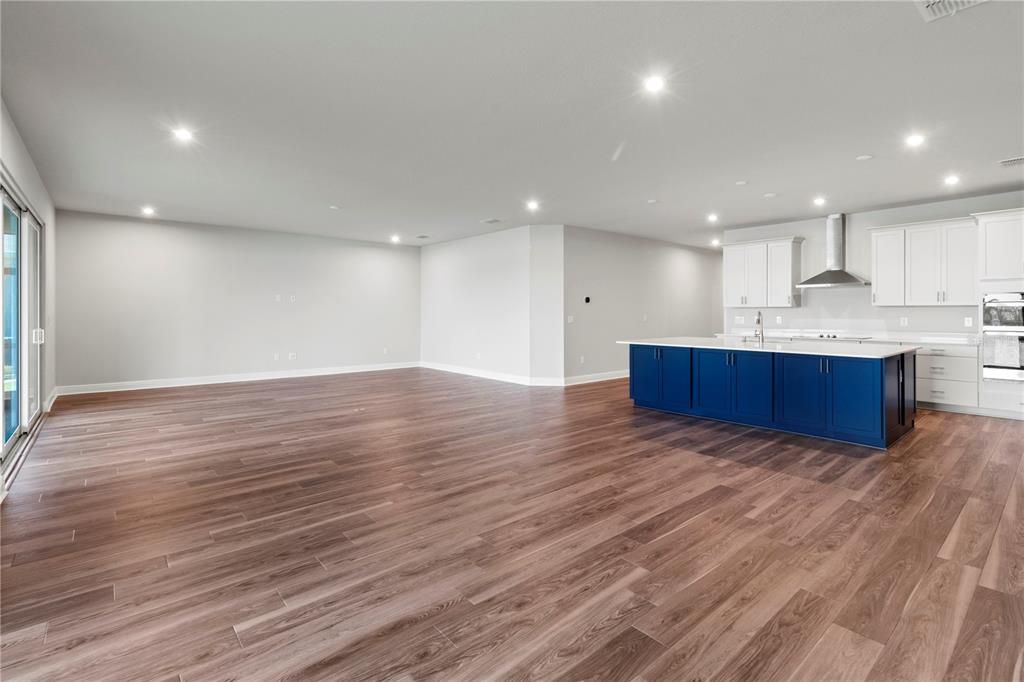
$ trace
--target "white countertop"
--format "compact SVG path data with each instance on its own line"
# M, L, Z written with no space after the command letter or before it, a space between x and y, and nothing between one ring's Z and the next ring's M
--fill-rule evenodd
M979 346L980 342L979 334L947 332L899 332L883 331L831 330L797 329L776 328L765 330L766 340L783 339L817 340L818 334L835 334L842 337L858 337L838 340L857 343L906 343L923 345L934 344L963 345ZM716 337L732 336L745 337L753 336L753 329L742 328L735 330L729 334L716 334ZM836 340L822 339L822 341L837 342Z
M767 338L763 346L748 338L737 336L716 337L671 337L618 341L619 344L661 346L743 351L770 352L875 359L881 359L916 350L915 346L876 343L866 344L838 341L774 341Z

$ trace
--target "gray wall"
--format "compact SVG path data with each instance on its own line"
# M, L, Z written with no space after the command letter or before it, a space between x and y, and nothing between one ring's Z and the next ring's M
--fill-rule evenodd
M621 371L628 369L628 347L615 344L617 340L682 335L705 336L721 331L721 252L583 228L566 226L565 234L565 315L574 319L565 326L565 365L567 378ZM591 303L583 302L588 295Z
M803 290L803 306L796 308L765 309L765 327L856 330L881 332L888 331L977 332L977 318L970 329L964 326L964 317L977 317L977 306L931 307L879 307L871 305L870 287L854 289ZM972 213L1024 206L1024 191L1014 191L851 214L847 216L846 264L848 270L870 281L871 276L869 228L896 224L967 216ZM776 237L797 236L805 237L802 247L802 270L804 279L824 270L825 246L825 219L818 219L730 230L723 235L725 244ZM753 324L754 309L728 308L724 311L726 329L749 328ZM898 324L901 317L907 317L907 327Z
M500 375L512 380L528 382L530 374L530 228L525 226L421 248L421 360L426 363L485 374Z
M560 225L530 226L530 368L531 380L536 383L560 383L564 376L564 248L564 227Z
M417 362L419 354L419 252L413 247L375 245L327 238L193 224L173 223L59 211L57 233L61 246L57 261L61 334L57 340L59 386L66 386L266 372L288 372L367 365Z

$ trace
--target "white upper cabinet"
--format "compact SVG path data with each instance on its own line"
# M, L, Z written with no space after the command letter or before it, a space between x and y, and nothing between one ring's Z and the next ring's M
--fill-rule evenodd
M872 272L871 276L872 304L880 306L905 306L905 229L896 229L871 232Z
M767 303L767 280L768 274L767 251L767 243L746 245L746 272L747 288L745 305L765 307Z
M925 226L905 229L905 306L937 305L941 303L941 270L942 228L937 226Z
M743 307L746 294L746 248L742 245L723 247L723 302L726 307Z
M980 252L978 260L980 270L978 274L980 279L1018 278L1024 277L1024 209L975 214L980 232L979 246Z
M800 275L799 239L788 239L728 245L723 248L723 298L725 307L791 307L799 304L794 287Z
M971 219L955 219L916 224L898 228L883 228L872 232L872 304L882 306L967 306L976 304L977 228Z
M800 280L801 271L800 264L800 240L782 240L769 242L767 246L767 307L791 307L799 305L798 292L795 286Z
M977 275L978 228L971 220L960 223L946 225L943 230L942 269L942 303L946 305L957 305L970 306L978 304Z

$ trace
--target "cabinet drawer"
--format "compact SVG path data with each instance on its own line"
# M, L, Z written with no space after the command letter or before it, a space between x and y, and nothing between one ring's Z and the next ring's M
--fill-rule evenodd
M919 356L933 355L937 356L968 357L977 359L978 355L978 347L974 345L960 344L907 344L920 346L917 352Z
M1011 412L1024 412L1024 382L982 381L980 394L982 408Z
M937 355L918 355L916 369L918 378L925 379L939 379L972 382L976 383L978 379L978 363L976 358Z
M972 407L978 407L978 384L974 382L958 381L924 378L919 376L916 383L918 400L924 402Z

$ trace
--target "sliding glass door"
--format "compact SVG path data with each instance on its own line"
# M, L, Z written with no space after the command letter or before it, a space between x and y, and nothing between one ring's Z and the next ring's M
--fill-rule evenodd
M3 272L2 277L2 357L3 387L2 391L3 411L2 429L3 451L5 455L21 429L20 371L21 361L21 326L20 321L21 299L21 267L20 240L21 212L5 195L2 241Z
M2 447L0 451L0 465L6 476L10 453L21 435L27 432L41 413L42 401L40 378L41 370L41 345L44 339L41 326L42 278L42 233L40 225L31 212L24 209L3 190L2 254L3 270L0 279L0 325L2 329L2 404L0 415L2 430Z
M27 431L39 415L42 403L41 388L41 348L43 332L40 325L42 280L41 275L41 227L30 213L24 213L21 233L23 246L22 271L23 275L21 296L22 310L22 328L21 333L22 359L21 366L23 371L22 392L23 396L21 414L22 425Z

